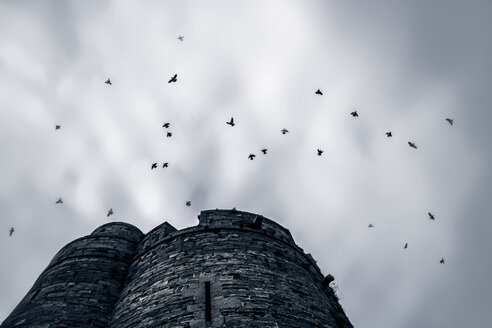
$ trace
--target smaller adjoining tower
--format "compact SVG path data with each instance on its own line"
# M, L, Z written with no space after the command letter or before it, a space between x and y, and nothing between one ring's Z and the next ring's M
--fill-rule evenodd
M323 276L313 258L296 245L289 231L276 223L260 215L233 210L210 210L200 212L198 226L177 230L166 222L144 235L137 229L124 223L112 223L98 228L90 235L70 243L59 252L20 304L0 327L30 327L46 325L73 327L145 328L258 327L310 327L353 328L329 285L334 278L330 275Z

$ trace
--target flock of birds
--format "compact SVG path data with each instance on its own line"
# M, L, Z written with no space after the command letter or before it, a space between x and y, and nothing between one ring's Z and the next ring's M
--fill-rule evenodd
M237 124L232 116L230 120L225 122L229 126L233 127ZM178 75L174 74L168 81L168 83L176 83ZM417 145L411 141L407 141L410 148L418 149ZM151 170L157 169L159 163L155 162L151 164ZM318 89L313 93L318 96L323 96L323 92L319 89ZM161 126L166 129L167 129L171 126L171 122L166 122ZM355 118L359 117L359 115L355 109L354 111L349 114ZM392 137L392 130L384 133L388 139ZM257 156L251 152L248 156L249 160L253 160ZM435 220L435 216L432 213L428 212L429 219L433 221ZM111 207L107 212L106 216L109 217L114 213ZM454 120L449 118L444 118L452 127ZM14 227L11 227L9 231L9 236L12 236L15 231ZM317 149L317 155L321 157L324 151L321 149ZM109 77L104 83L110 86L113 85ZM285 128L279 131L284 135L290 132ZM169 163L167 162L162 163L162 168L169 168ZM268 150L266 147L260 150L265 156ZM64 204L61 197L54 203L59 204ZM166 132L166 137L168 138L172 137L172 132ZM191 201L186 201L185 204L187 207L191 207ZM61 129L61 125L55 125L55 131ZM445 264L445 259L441 257L440 262L441 264ZM185 37L180 36L176 39L183 41ZM368 228L373 228L375 227L371 222L368 226ZM403 249L408 249L408 243L405 243Z

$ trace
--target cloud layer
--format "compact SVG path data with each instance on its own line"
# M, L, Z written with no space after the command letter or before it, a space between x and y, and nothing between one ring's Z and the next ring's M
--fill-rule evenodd
M145 232L166 220L179 229L193 225L200 210L211 208L236 208L263 214L290 229L297 243L316 258L323 273L333 273L343 293L342 304L355 327L447 327L480 326L492 321L489 296L492 292L490 254L492 235L490 195L492 191L490 132L491 112L492 42L490 38L492 7L489 2L436 1L432 2L357 2L287 1L137 2L122 1L46 2L5 1L0 4L0 209L1 224L0 253L0 321L10 313L57 251L65 244L107 222L106 210L114 208L113 219L132 223ZM170 162L168 169L149 170L152 162ZM166 138L162 123L171 121L172 138ZM225 124L233 115L237 123L233 128ZM427 219L427 211L436 215L435 223ZM416 142L418 150L408 148L407 141ZM17 229L12 238L7 237L11 225ZM444 120L447 116L456 119L452 127ZM177 72L178 83L166 83ZM63 206L54 205L59 196L64 198ZM246 157L252 152L258 156L252 162ZM290 132L284 136L279 132L285 126ZM317 148L325 150L322 157L316 155ZM114 85L103 84L109 76ZM383 134L391 129L392 140ZM320 87L324 96L313 94ZM349 115L356 108L359 118Z

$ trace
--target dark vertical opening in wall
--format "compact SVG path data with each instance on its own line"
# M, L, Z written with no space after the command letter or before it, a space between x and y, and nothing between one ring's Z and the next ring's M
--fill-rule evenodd
M210 282L205 282L205 320L206 322L210 322L211 320L211 305L210 286Z

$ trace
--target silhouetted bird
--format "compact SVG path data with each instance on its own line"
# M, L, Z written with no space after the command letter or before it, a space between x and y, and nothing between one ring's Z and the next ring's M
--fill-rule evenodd
M267 149L265 148L261 150L263 154L267 154Z
M106 84L111 85L112 85L112 84L109 78L105 81Z
M323 94L319 88L315 93L315 94L319 95L323 95Z
M288 130L284 128L284 129L281 130L281 133L285 135L285 134L289 132Z
M455 120L448 118L446 118L446 122L447 120L451 126L453 125L453 121Z
M13 236L11 235L13 234L15 230L14 227L11 227L9 232L9 236Z
M169 167L168 166L168 162L164 162L166 163L163 163L163 168Z
M183 41L184 37L183 36L179 36L177 39L181 41Z
M434 215L429 212L428 213L430 221L431 220L435 220L435 219Z
M56 204L63 204L62 198L60 197L56 202Z
M409 248L408 247L408 243L405 243L404 248L405 249Z
M169 137L167 138L172 137L172 133L171 132L167 132L167 137Z
M387 137L392 137L392 132L390 131L385 133Z
M441 264L445 264L445 262L444 258L441 258L440 262Z
M151 170L155 169L156 167L157 169L157 163L153 163L151 166Z
M353 111L355 112L351 112L351 115L354 117L358 117L358 115L357 111Z
M175 74L168 82L169 83L178 81L177 80L177 74Z
M191 201L187 201L186 204L186 206L189 206L187 207L191 206Z
M107 216L108 217L113 214L113 211L111 207L108 211Z
M58 130L62 127L60 125L55 125L55 130Z
M321 156L324 151L319 149L317 149L317 152L318 156Z
M162 127L165 128L169 128L170 127L170 123L166 123L168 122L164 123Z
M233 117L230 118L232 119L228 122L225 123L232 126L234 126L235 125Z
M375 226L371 224L368 225L369 228L373 228Z
M253 160L256 156L257 155L251 154L247 157L251 160Z
M413 148L417 149L417 146L412 142L408 142L408 145Z

